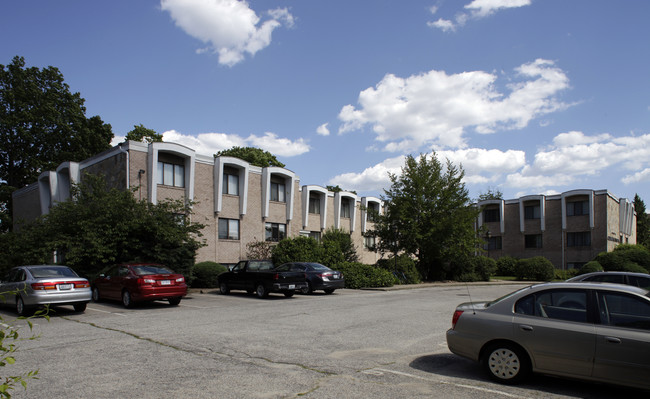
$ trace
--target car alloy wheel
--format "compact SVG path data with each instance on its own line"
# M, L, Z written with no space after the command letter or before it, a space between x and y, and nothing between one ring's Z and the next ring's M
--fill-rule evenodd
M132 307L132 300L129 291L125 290L122 294L122 301L123 305L125 308L129 308Z
M95 302L99 302L100 300L100 295L99 291L97 287L93 287L92 292L92 300Z
M221 282L223 283L220 283L220 293L225 295L228 294L229 294L230 290L228 286L225 282Z
M268 292L264 286L264 285L260 283L256 287L256 293L259 298L265 298L268 296Z
M19 296L17 296L16 301L16 309L15 309L18 316L24 316L26 312L24 303L23 299Z

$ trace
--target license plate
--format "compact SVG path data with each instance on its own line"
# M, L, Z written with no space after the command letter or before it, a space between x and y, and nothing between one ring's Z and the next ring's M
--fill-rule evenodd
M59 290L71 290L73 286L73 284L59 284L58 286Z
M339 279L340 276L338 275L333 275L333 277L332 275L333 279Z
M289 289L295 289L295 285L294 284L290 284L289 287Z
M160 285L171 285L171 280L160 280Z

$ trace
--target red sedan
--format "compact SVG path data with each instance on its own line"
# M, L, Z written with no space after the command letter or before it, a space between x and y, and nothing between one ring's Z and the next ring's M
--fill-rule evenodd
M183 297L187 294L187 286L183 275L175 273L163 265L150 263L131 263L112 266L92 282L92 299L97 302L104 299L115 300L121 300L124 307L129 308L138 302L160 300L167 300L171 306L178 305Z

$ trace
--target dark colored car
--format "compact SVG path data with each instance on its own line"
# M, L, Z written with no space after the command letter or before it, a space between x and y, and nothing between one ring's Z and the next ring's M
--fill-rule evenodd
M271 260L242 260L235 265L232 269L226 272L219 274L218 279L220 291L224 295L229 294L231 290L244 290L250 293L255 293L260 298L266 298L269 293L281 293L288 297L292 297L296 291L300 291L306 287L305 274L301 272L279 271L275 269Z
M10 270L0 284L0 300L7 304L13 305L18 315L23 316L35 307L45 305L72 305L77 312L84 312L87 304L91 299L90 285L87 279L80 277L70 267L59 265L32 265L15 267Z
M113 300L120 300L126 309L138 302L160 300L167 300L171 306L178 305L183 297L187 294L187 287L184 276L174 272L164 265L152 263L131 263L112 266L102 273L92 282L92 297L95 302L106 299Z
M322 290L327 294L331 294L337 289L344 288L345 284L342 272L333 270L328 267L318 263L308 262L289 262L278 267L274 270L283 271L293 271L304 272L308 284L309 285L301 290L303 294L309 294L316 290Z
M604 282L622 284L634 286L650 290L650 274L629 272L603 271L601 272L593 272L580 275L567 280L567 282Z
M562 282L539 284L522 289L490 302L476 302L460 304L452 316L452 328L447 331L447 343L451 352L481 363L488 375L498 382L509 384L520 382L531 372L630 386L650 390L650 297L647 289L618 284L579 282L575 283Z

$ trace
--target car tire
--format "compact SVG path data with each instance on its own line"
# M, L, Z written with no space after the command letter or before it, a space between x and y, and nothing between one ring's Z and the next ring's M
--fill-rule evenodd
M484 369L493 380L503 384L517 384L526 378L530 372L530 362L528 357L521 347L506 342L492 345L485 350L481 363Z
M294 291L286 291L288 292L284 292L284 296L288 298L293 297L295 293Z
M74 310L77 312L83 312L86 310L87 304L88 303L84 302L82 303L77 303L73 305Z
M219 284L220 289L220 293L224 295L226 295L230 293L230 290L228 286L225 282L223 282Z
M256 287L256 294L258 297L259 298L265 298L267 297L269 293L268 292L262 283L258 283Z
M336 290L334 289L324 289L325 294L329 294L328 295L333 293Z
M307 286L301 289L302 294L312 294L313 292L313 288L311 284L312 283L307 282Z
M98 289L97 287L93 287L92 292L92 298L93 302L100 302L101 300L100 294Z
M168 301L171 306L176 306L180 304L181 300L181 298L180 297L176 297L174 298L169 298Z
M16 298L16 303L15 310L18 316L26 316L26 315L28 311L27 307L26 307L22 298L19 294Z
M128 290L124 290L122 293L122 303L125 308L132 308L133 306L133 302L129 291Z

